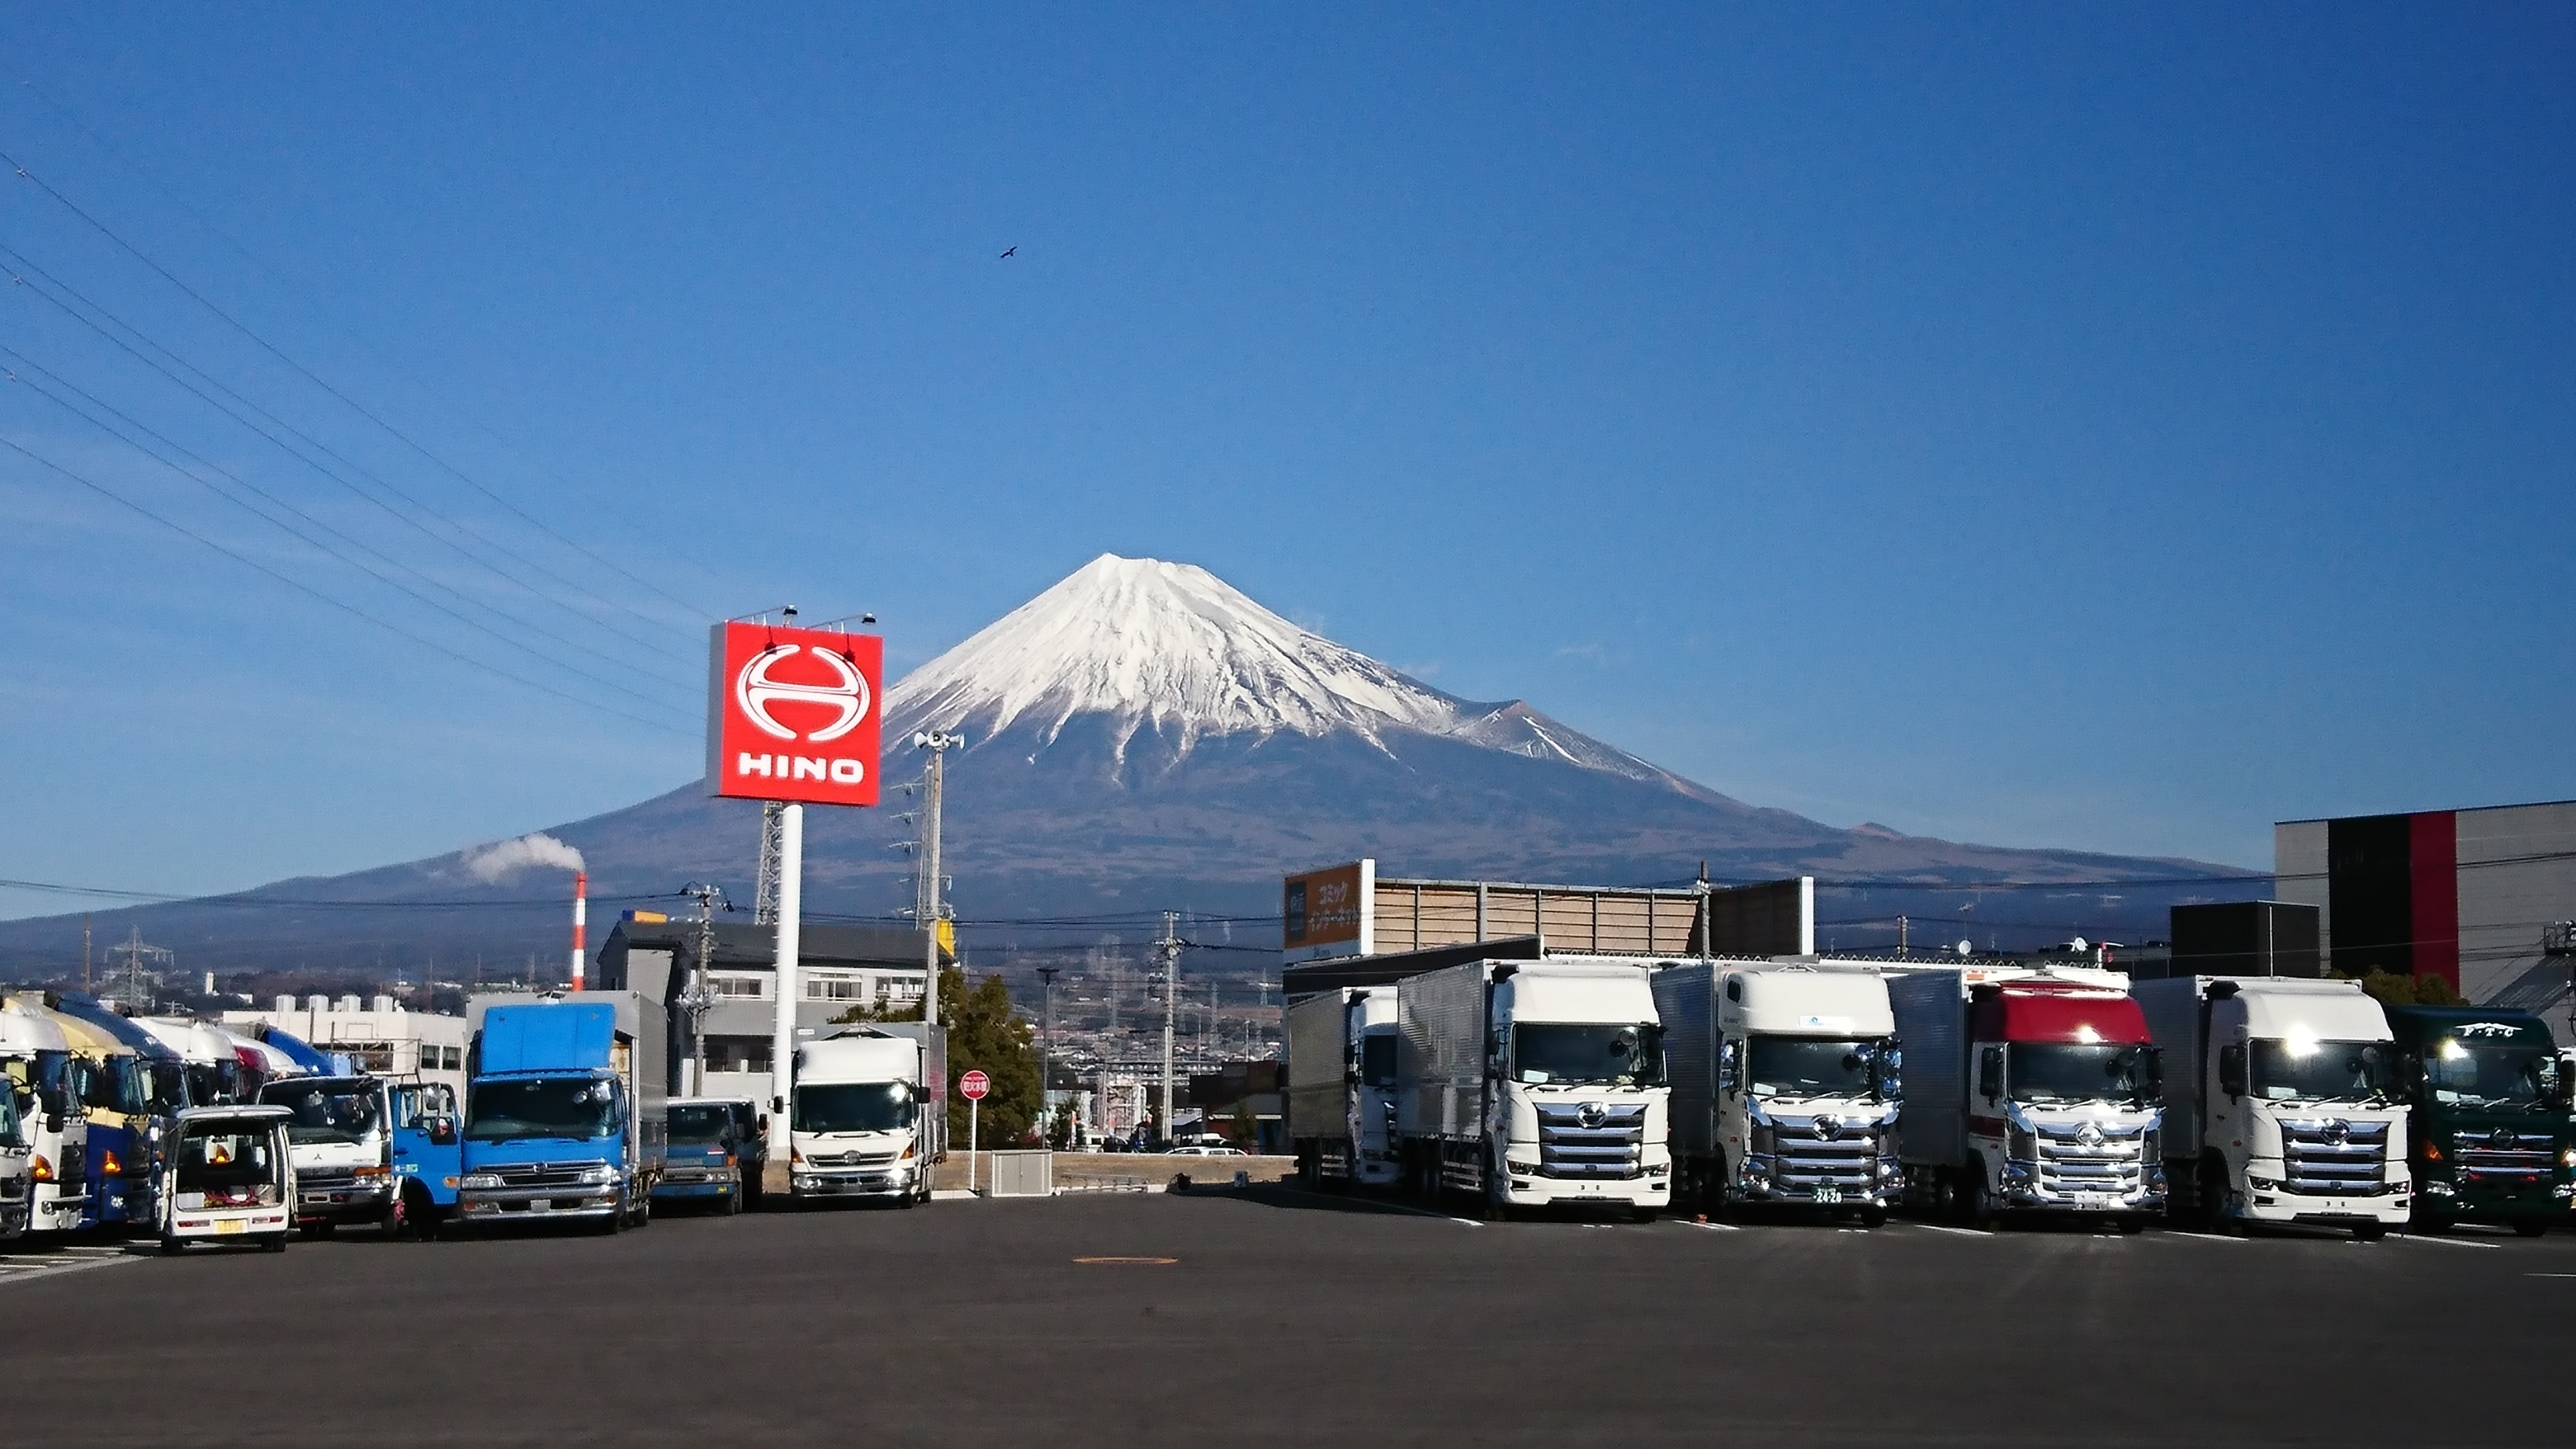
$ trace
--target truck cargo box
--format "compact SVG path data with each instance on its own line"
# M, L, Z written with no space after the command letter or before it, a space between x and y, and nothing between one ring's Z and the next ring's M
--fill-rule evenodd
M1350 1002L1361 994L1358 988L1342 987L1320 993L1289 1007L1284 1016L1287 1057L1286 1132L1292 1140L1337 1137L1346 1132L1349 1085L1347 1026Z
M1398 985L1398 1132L1405 1137L1435 1137L1462 1141L1480 1139L1485 1108L1485 1066L1488 1050L1488 988L1496 962L1472 962L1407 978Z

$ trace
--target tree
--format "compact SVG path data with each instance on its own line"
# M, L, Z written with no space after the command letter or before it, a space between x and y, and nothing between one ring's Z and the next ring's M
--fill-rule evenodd
M1043 1108L1032 1026L1014 1014L1007 985L999 974L989 974L970 991L962 968L951 966L940 971L941 1020L946 1029L950 1089L947 1107L951 1146L962 1151L968 1140L969 1105L953 1086L969 1070L985 1071L992 1085L980 1105L977 1133L983 1146L1012 1145L1031 1139ZM854 1007L834 1018L835 1022L920 1021L923 1010L917 1003L899 1008Z
M1258 1123L1248 1098L1238 1100L1233 1111L1229 1134L1233 1143L1247 1152L1257 1151Z
M2416 975L2372 969L2361 980L2364 991L2385 1005L2421 1005L2444 1006L2464 1004L2462 999L2444 978L2432 975Z

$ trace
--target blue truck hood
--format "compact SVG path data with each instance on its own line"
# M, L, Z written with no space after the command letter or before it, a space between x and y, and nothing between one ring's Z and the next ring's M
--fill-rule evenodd
M463 1144L461 1169L469 1173L494 1167L524 1164L599 1161L622 1167L626 1159L626 1141L622 1134L595 1138L532 1138L493 1142L467 1142Z

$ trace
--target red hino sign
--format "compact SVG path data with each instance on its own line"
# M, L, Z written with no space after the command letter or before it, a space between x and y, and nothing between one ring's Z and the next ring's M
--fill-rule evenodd
M845 806L877 805L882 683L882 640L875 636L740 623L716 625L711 633L707 781L711 795Z

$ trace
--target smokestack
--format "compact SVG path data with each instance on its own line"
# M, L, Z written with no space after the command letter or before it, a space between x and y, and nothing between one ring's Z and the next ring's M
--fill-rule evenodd
M570 979L571 989L578 991L584 989L585 975L587 897L587 872L577 872L574 895Z

